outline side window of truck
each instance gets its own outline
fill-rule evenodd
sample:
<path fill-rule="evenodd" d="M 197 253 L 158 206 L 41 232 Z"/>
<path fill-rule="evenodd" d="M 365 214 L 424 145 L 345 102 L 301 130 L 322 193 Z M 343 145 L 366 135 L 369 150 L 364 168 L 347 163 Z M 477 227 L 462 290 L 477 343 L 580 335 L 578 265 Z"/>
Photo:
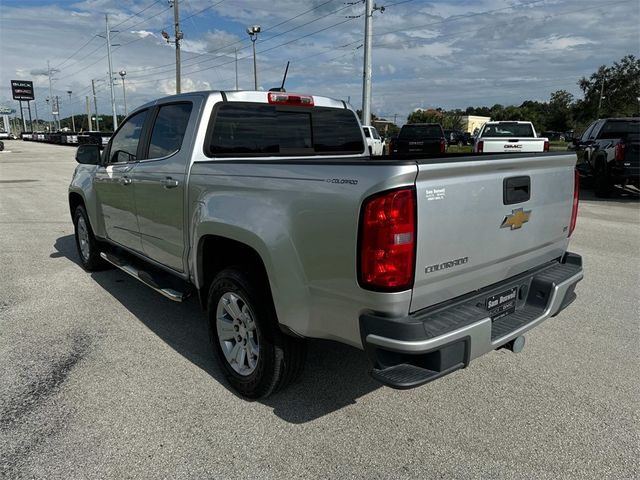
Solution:
<path fill-rule="evenodd" d="M 181 149 L 192 108 L 192 103 L 187 102 L 183 103 L 169 104 L 160 107 L 153 126 L 148 154 L 148 158 L 152 159 L 166 157 L 174 154 Z"/>
<path fill-rule="evenodd" d="M 109 158 L 108 163 L 122 163 L 133 162 L 137 160 L 137 150 L 142 131 L 147 115 L 147 109 L 134 115 L 125 122 L 116 133 L 111 142 L 109 149 Z"/>

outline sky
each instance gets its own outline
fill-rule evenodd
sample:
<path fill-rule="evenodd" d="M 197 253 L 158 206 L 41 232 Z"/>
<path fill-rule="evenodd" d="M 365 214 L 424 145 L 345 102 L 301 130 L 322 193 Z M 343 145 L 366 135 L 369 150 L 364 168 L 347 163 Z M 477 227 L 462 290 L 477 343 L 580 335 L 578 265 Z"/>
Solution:
<path fill-rule="evenodd" d="M 372 113 L 401 123 L 416 109 L 519 104 L 526 100 L 548 101 L 550 93 L 563 88 L 579 98 L 578 79 L 629 54 L 640 56 L 640 1 L 636 0 L 409 0 L 377 0 L 385 9 L 374 13 Z M 174 38 L 173 9 L 167 0 L 86 0 L 82 1 L 0 0 L 0 104 L 17 108 L 17 102 L 11 100 L 10 79 L 34 80 L 38 116 L 49 120 L 47 61 L 53 70 L 52 94 L 60 98 L 61 117 L 86 112 L 86 95 L 93 101 L 90 81 L 95 79 L 97 106 L 101 115 L 111 115 L 104 14 L 108 14 L 113 46 L 114 93 L 117 113 L 124 113 L 123 88 L 118 71 L 125 70 L 126 101 L 129 111 L 143 103 L 175 92 L 175 48 L 161 37 L 163 29 Z M 291 62 L 286 85 L 287 91 L 323 95 L 346 100 L 359 110 L 362 100 L 364 2 L 356 0 L 179 0 L 182 41 L 182 91 L 235 89 L 235 56 L 237 48 L 239 89 L 253 89 L 252 49 L 246 27 L 258 23 L 262 30 L 256 42 L 259 88 L 268 89 L 280 85 L 287 60 Z"/>

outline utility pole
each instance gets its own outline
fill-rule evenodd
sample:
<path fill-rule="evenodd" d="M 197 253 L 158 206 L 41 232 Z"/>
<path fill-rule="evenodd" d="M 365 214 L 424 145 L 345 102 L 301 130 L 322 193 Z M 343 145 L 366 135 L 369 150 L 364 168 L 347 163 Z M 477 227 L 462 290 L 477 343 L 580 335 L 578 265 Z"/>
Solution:
<path fill-rule="evenodd" d="M 89 96 L 86 96 L 86 109 L 88 125 L 88 131 L 92 131 L 91 111 L 90 110 L 90 100 Z"/>
<path fill-rule="evenodd" d="M 237 48 L 235 48 L 235 90 L 237 91 L 239 90 L 238 73 L 238 61 Z"/>
<path fill-rule="evenodd" d="M 365 11 L 364 56 L 363 81 L 362 110 L 362 125 L 370 125 L 371 121 L 371 101 L 372 79 L 372 53 L 373 31 L 373 12 L 378 9 L 382 14 L 385 10 L 384 6 L 378 7 L 369 0 L 365 0 Z"/>
<path fill-rule="evenodd" d="M 372 53 L 371 44 L 373 40 L 372 22 L 373 18 L 373 5 L 372 0 L 365 0 L 365 26 L 363 80 L 362 113 L 362 125 L 370 125 L 371 113 L 371 104 L 372 70 L 371 64 L 372 60 Z"/>
<path fill-rule="evenodd" d="M 47 61 L 47 71 L 49 87 L 49 93 L 51 112 L 50 110 L 51 114 L 52 121 L 55 121 L 54 114 L 53 98 L 52 91 L 52 71 L 50 67 L 50 63 L 51 62 Z M 51 133 L 51 122 L 50 124 L 49 133 Z"/>
<path fill-rule="evenodd" d="M 180 42 L 183 38 L 183 32 L 180 31 L 179 16 L 179 9 L 178 0 L 168 0 L 169 5 L 174 8 L 174 29 L 175 38 L 172 42 L 170 35 L 164 30 L 160 33 L 168 44 L 175 43 L 176 51 L 176 94 L 181 94 L 181 71 L 180 48 Z"/>
<path fill-rule="evenodd" d="M 112 110 L 113 126 L 113 131 L 117 130 L 117 116 L 115 102 L 114 86 L 112 61 L 111 50 L 110 32 L 109 26 L 108 15 L 105 13 L 106 30 L 105 30 L 107 45 L 108 60 L 109 72 L 109 80 L 111 99 Z"/>
<path fill-rule="evenodd" d="M 100 131 L 99 124 L 98 109 L 97 104 L 97 100 L 95 86 L 95 81 L 93 78 L 92 81 L 91 79 L 93 95 L 95 112 L 96 120 L 96 131 Z M 91 122 L 90 125 L 91 127 Z"/>
<path fill-rule="evenodd" d="M 173 0 L 174 16 L 175 37 L 176 57 L 176 94 L 181 94 L 181 69 L 180 46 L 180 42 L 183 36 L 182 32 L 180 31 L 179 16 L 179 0 Z"/>
<path fill-rule="evenodd" d="M 604 73 L 602 79 L 600 92 L 598 105 L 596 118 L 599 119 L 600 117 L 600 112 L 603 96 L 605 80 Z"/>
<path fill-rule="evenodd" d="M 36 120 L 36 130 L 39 125 L 39 118 L 37 108 L 37 103 L 38 102 L 34 101 L 35 114 Z"/>
<path fill-rule="evenodd" d="M 398 126 L 397 125 L 397 115 L 399 114 L 395 113 L 394 114 L 394 125 Z"/>

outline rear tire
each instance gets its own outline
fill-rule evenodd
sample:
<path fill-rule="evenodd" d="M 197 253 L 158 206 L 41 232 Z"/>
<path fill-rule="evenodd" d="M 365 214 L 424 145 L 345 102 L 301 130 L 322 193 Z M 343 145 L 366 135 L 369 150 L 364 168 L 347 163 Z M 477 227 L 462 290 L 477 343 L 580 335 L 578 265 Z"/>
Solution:
<path fill-rule="evenodd" d="M 75 238 L 78 255 L 80 259 L 81 264 L 86 271 L 97 271 L 105 268 L 107 265 L 100 256 L 101 247 L 101 243 L 95 238 L 84 206 L 78 205 L 74 212 L 73 218 L 75 230 Z"/>
<path fill-rule="evenodd" d="M 241 266 L 237 266 L 221 271 L 214 279 L 209 290 L 208 305 L 209 329 L 211 343 L 227 379 L 234 389 L 244 396 L 252 399 L 263 398 L 285 387 L 298 378 L 302 372 L 306 355 L 306 345 L 304 340 L 288 336 L 280 331 L 269 289 L 260 276 Z"/>
<path fill-rule="evenodd" d="M 613 186 L 611 178 L 609 177 L 608 170 L 605 160 L 598 160 L 596 166 L 593 182 L 594 188 L 594 192 L 597 197 L 606 198 L 610 196 Z"/>

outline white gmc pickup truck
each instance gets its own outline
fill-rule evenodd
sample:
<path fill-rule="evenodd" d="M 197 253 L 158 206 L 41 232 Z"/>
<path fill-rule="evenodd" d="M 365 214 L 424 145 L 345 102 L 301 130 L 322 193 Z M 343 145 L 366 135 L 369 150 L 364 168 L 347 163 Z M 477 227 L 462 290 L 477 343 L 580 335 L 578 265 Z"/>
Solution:
<path fill-rule="evenodd" d="M 497 122 L 488 122 L 484 124 L 479 133 L 474 146 L 474 151 L 478 153 L 499 153 L 503 152 L 520 153 L 528 153 L 545 152 L 549 151 L 549 142 L 547 138 L 538 137 L 532 123 L 523 121 L 501 121 Z"/>

